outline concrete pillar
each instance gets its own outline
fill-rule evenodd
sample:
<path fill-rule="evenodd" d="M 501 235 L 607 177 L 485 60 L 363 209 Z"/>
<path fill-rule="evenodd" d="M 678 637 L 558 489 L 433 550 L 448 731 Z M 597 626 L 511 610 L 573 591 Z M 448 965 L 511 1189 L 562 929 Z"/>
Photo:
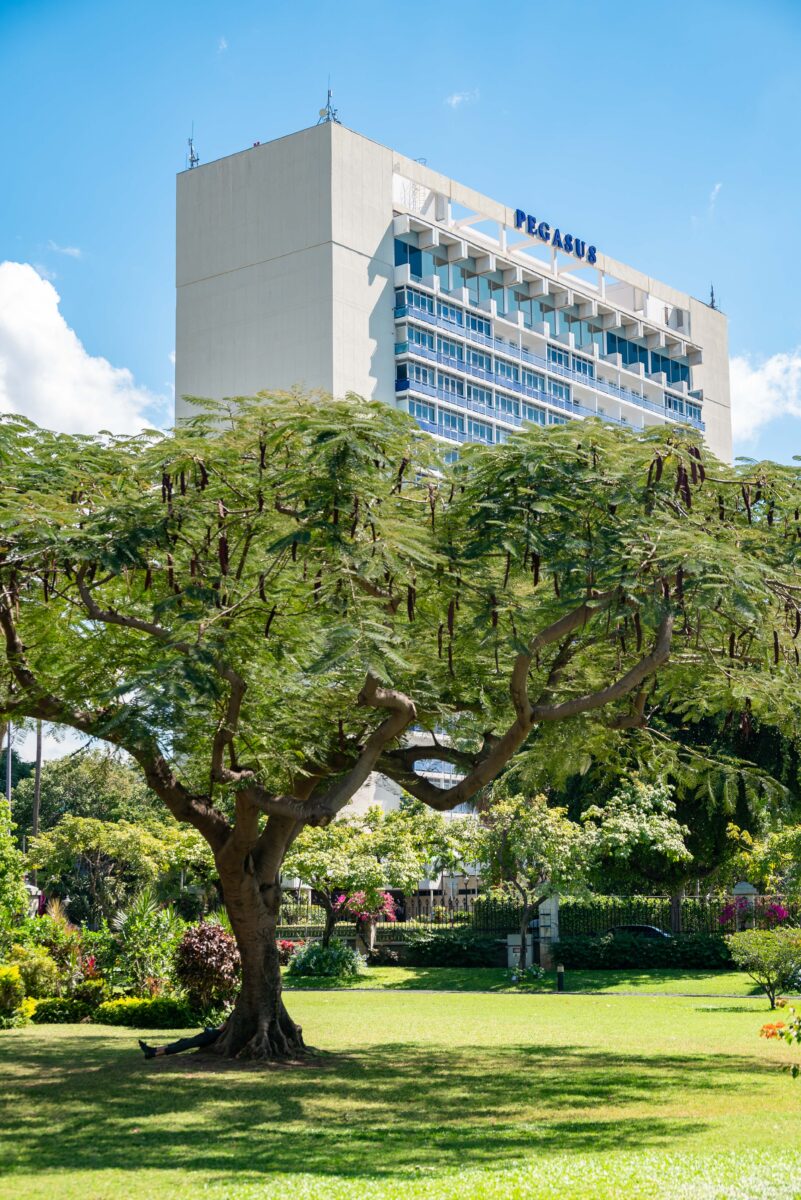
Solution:
<path fill-rule="evenodd" d="M 559 939 L 559 899 L 556 894 L 544 900 L 540 905 L 538 910 L 539 922 L 539 963 L 545 970 L 552 970 L 556 965 L 553 958 L 552 945 Z"/>

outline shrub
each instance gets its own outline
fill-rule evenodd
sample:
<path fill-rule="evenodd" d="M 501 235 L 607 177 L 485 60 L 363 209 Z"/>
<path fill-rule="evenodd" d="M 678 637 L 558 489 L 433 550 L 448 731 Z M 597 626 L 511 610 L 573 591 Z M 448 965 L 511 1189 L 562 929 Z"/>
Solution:
<path fill-rule="evenodd" d="M 170 978 L 175 950 L 184 929 L 184 923 L 172 910 L 159 904 L 150 890 L 145 888 L 133 899 L 125 910 L 118 913 L 111 923 L 119 945 L 118 964 L 124 980 L 135 992 L 155 991 Z"/>
<path fill-rule="evenodd" d="M 282 938 L 277 940 L 277 946 L 280 965 L 286 966 L 296 951 L 306 944 L 304 939 L 294 940 Z"/>
<path fill-rule="evenodd" d="M 39 999 L 32 1015 L 33 1024 L 67 1024 L 78 1023 L 90 1016 L 91 1009 L 85 1002 L 71 998 L 56 998 Z"/>
<path fill-rule="evenodd" d="M 400 957 L 398 951 L 384 946 L 380 946 L 373 949 L 367 956 L 367 961 L 370 966 L 400 966 Z"/>
<path fill-rule="evenodd" d="M 25 988 L 20 970 L 17 965 L 0 966 L 0 1016 L 9 1017 L 19 1009 L 25 997 Z"/>
<path fill-rule="evenodd" d="M 99 979 L 85 979 L 75 986 L 71 998 L 88 1006 L 90 1011 L 94 1011 L 98 1006 L 109 999 L 109 987 L 105 980 Z"/>
<path fill-rule="evenodd" d="M 231 1002 L 237 992 L 240 969 L 240 957 L 234 938 L 217 922 L 205 922 L 187 929 L 176 949 L 174 960 L 176 978 L 185 991 L 192 1007 L 203 1012 Z"/>
<path fill-rule="evenodd" d="M 599 936 L 578 936 L 564 937 L 553 945 L 552 952 L 556 960 L 567 968 L 591 970 L 608 969 L 656 969 L 660 968 L 716 970 L 730 968 L 732 959 L 724 937 L 716 934 L 687 934 L 668 939 L 647 937 L 623 932 L 609 933 Z"/>
<path fill-rule="evenodd" d="M 801 981 L 801 929 L 780 928 L 773 930 L 750 930 L 729 935 L 727 939 L 733 960 L 743 970 L 764 990 L 769 1000 L 771 1008 L 775 1008 L 777 995 L 782 991 L 797 987 Z"/>
<path fill-rule="evenodd" d="M 287 973 L 291 976 L 317 976 L 337 978 L 352 978 L 365 972 L 365 962 L 362 956 L 340 939 L 332 938 L 328 946 L 324 947 L 319 941 L 302 946 L 290 961 Z"/>
<path fill-rule="evenodd" d="M 146 1029 L 151 1028 L 165 1029 L 184 1028 L 196 1023 L 196 1015 L 185 1001 L 173 998 L 161 997 L 153 999 L 125 997 L 100 1004 L 93 1014 L 93 1021 L 102 1024 Z"/>
<path fill-rule="evenodd" d="M 452 929 L 445 931 L 422 930 L 408 935 L 405 942 L 406 950 L 406 960 L 410 965 L 423 966 L 485 967 L 499 965 L 499 939 L 472 933 L 468 930 Z"/>
<path fill-rule="evenodd" d="M 9 961 L 18 967 L 27 997 L 44 998 L 56 995 L 59 989 L 59 967 L 49 952 L 42 947 L 33 947 L 14 944 L 10 950 Z"/>
<path fill-rule="evenodd" d="M 47 950 L 60 968 L 65 969 L 80 951 L 81 945 L 81 936 L 79 931 L 67 921 L 60 911 L 56 917 L 48 913 L 39 917 L 28 918 L 21 922 L 15 932 L 15 943 L 28 947 L 40 947 Z"/>

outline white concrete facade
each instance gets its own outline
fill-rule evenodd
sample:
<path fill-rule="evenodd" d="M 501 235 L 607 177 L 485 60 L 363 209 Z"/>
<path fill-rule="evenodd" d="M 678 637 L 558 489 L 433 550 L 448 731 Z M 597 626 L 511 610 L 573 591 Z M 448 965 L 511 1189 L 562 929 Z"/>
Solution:
<path fill-rule="evenodd" d="M 634 428 L 684 419 L 702 430 L 711 450 L 727 461 L 732 455 L 726 318 L 719 311 L 586 245 L 582 258 L 558 245 L 556 228 L 520 221 L 527 216 L 335 123 L 327 123 L 253 148 L 178 175 L 177 239 L 176 416 L 187 415 L 186 395 L 228 397 L 296 387 L 341 395 L 352 392 L 407 408 L 429 431 L 450 441 L 500 441 L 526 420 L 547 424 L 593 414 Z"/>

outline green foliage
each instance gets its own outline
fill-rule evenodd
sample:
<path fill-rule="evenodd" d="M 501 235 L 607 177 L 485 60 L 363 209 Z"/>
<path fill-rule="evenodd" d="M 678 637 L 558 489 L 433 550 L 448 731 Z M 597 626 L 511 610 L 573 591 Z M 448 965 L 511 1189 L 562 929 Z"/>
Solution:
<path fill-rule="evenodd" d="M 776 893 L 795 899 L 801 899 L 801 824 L 791 824 L 755 840 L 740 838 L 740 849 L 733 863 L 732 873 L 752 883 L 764 894 Z"/>
<path fill-rule="evenodd" d="M 174 956 L 174 969 L 177 982 L 186 993 L 191 1006 L 196 1010 L 203 1013 L 232 1003 L 238 989 L 240 973 L 240 957 L 234 938 L 217 922 L 205 922 L 186 929 L 177 945 Z"/>
<path fill-rule="evenodd" d="M 128 902 L 138 888 L 153 884 L 170 867 L 170 851 L 188 835 L 174 827 L 151 829 L 123 820 L 114 821 L 66 815 L 51 830 L 30 841 L 29 863 L 40 872 L 45 889 L 70 898 L 69 909 L 73 919 L 96 924 L 103 918 L 109 919 L 120 905 Z M 188 836 L 195 842 L 198 836 L 192 831 Z"/>
<path fill-rule="evenodd" d="M 22 976 L 18 965 L 5 965 L 0 967 L 0 1015 L 11 1016 L 20 1006 L 25 996 L 25 988 Z"/>
<path fill-rule="evenodd" d="M 91 978 L 83 980 L 75 985 L 72 991 L 71 998 L 76 1001 L 87 1005 L 92 1012 L 102 1003 L 109 999 L 110 993 L 109 985 L 105 980 L 98 978 Z"/>
<path fill-rule="evenodd" d="M 117 913 L 112 922 L 112 926 L 118 946 L 117 966 L 125 984 L 138 994 L 151 990 L 159 990 L 172 978 L 174 954 L 184 929 L 184 923 L 170 908 L 159 904 L 149 889 L 143 889 L 126 908 Z"/>
<path fill-rule="evenodd" d="M 483 967 L 496 966 L 502 956 L 502 943 L 499 939 L 475 934 L 462 928 L 444 931 L 421 931 L 408 935 L 405 941 L 405 961 L 414 966 L 447 967 Z"/>
<path fill-rule="evenodd" d="M 577 936 L 564 937 L 553 945 L 552 950 L 555 960 L 568 968 L 587 970 L 673 968 L 716 970 L 731 969 L 732 959 L 723 936 L 712 934 L 683 934 L 671 939 L 651 938 L 624 932 L 611 932 L 598 936 Z"/>
<path fill-rule="evenodd" d="M 149 825 L 162 825 L 169 819 L 160 800 L 145 784 L 138 769 L 120 756 L 100 750 L 93 750 L 44 762 L 41 770 L 40 832 L 50 831 L 66 816 L 94 819 L 113 822 L 121 821 Z M 30 838 L 34 793 L 34 780 L 30 772 L 14 787 L 13 798 L 18 840 L 25 834 Z"/>
<path fill-rule="evenodd" d="M 59 967 L 50 953 L 42 947 L 32 947 L 14 944 L 9 955 L 9 962 L 17 966 L 23 981 L 26 995 L 37 999 L 54 996 L 59 990 Z"/>
<path fill-rule="evenodd" d="M 81 950 L 81 933 L 59 911 L 55 916 L 51 905 L 51 910 L 39 917 L 28 918 L 20 923 L 14 930 L 14 943 L 29 947 L 42 947 L 48 951 L 63 971 L 74 960 Z"/>
<path fill-rule="evenodd" d="M 619 789 L 602 804 L 589 806 L 581 816 L 588 838 L 588 854 L 593 863 L 593 875 L 596 883 L 608 889 L 626 888 L 651 871 L 657 873 L 663 862 L 680 865 L 685 869 L 693 859 L 684 841 L 690 830 L 675 819 L 676 808 L 670 789 L 664 782 L 648 783 L 636 776 L 623 781 Z"/>
<path fill-rule="evenodd" d="M 149 1028 L 160 1029 L 184 1028 L 196 1023 L 197 1016 L 185 1001 L 169 997 L 143 998 L 126 997 L 101 1003 L 91 1016 L 95 1023 L 145 1029 Z"/>
<path fill-rule="evenodd" d="M 317 976 L 336 978 L 351 978 L 365 973 L 366 967 L 363 957 L 340 939 L 333 938 L 326 947 L 320 942 L 310 943 L 299 948 L 290 960 L 286 975 L 292 977 Z"/>
<path fill-rule="evenodd" d="M 88 1003 L 71 997 L 59 997 L 38 1000 L 31 1018 L 34 1024 L 40 1025 L 53 1024 L 72 1024 L 81 1022 L 92 1015 L 92 1008 Z"/>
<path fill-rule="evenodd" d="M 14 844 L 13 833 L 14 828 L 8 803 L 4 798 L 0 797 L 0 950 L 5 941 L 11 936 L 12 927 L 27 910 L 27 895 L 24 885 L 24 874 L 25 866 L 23 857 Z"/>
<path fill-rule="evenodd" d="M 750 930 L 728 935 L 727 940 L 733 961 L 753 979 L 765 992 L 770 1002 L 771 1009 L 775 1007 L 777 995 L 782 991 L 801 988 L 801 929 L 793 928 L 771 930 Z"/>

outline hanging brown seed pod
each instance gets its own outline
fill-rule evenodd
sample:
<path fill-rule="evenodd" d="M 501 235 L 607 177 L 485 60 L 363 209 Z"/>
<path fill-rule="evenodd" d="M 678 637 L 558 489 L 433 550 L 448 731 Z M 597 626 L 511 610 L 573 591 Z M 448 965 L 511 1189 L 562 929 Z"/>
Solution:
<path fill-rule="evenodd" d="M 798 636 L 801 631 L 801 610 L 796 609 L 795 614 L 795 627 L 793 635 L 793 639 L 796 640 Z"/>
<path fill-rule="evenodd" d="M 265 584 L 265 576 L 263 572 L 259 576 L 259 581 L 258 588 L 260 600 L 263 602 L 266 602 Z"/>
<path fill-rule="evenodd" d="M 681 603 L 683 600 L 683 587 L 684 575 L 683 568 L 681 565 L 677 568 L 676 575 L 676 594 L 677 600 Z"/>
<path fill-rule="evenodd" d="M 353 502 L 353 508 L 351 514 L 351 519 L 350 536 L 352 540 L 354 538 L 358 527 L 359 509 L 359 499 L 358 495 L 354 495 Z"/>
<path fill-rule="evenodd" d="M 297 561 L 297 555 L 298 547 L 297 543 L 294 539 L 291 544 L 291 557 L 293 562 Z"/>
<path fill-rule="evenodd" d="M 497 598 L 495 593 L 491 593 L 490 596 L 491 622 L 493 628 L 497 628 L 498 624 L 498 617 Z"/>
<path fill-rule="evenodd" d="M 200 490 L 204 490 L 208 484 L 209 478 L 206 468 L 202 460 L 197 460 L 197 462 L 199 473 L 199 479 L 197 485 Z"/>
<path fill-rule="evenodd" d="M 263 440 L 259 440 L 259 468 L 263 471 L 266 467 L 266 444 Z"/>
<path fill-rule="evenodd" d="M 166 558 L 167 568 L 167 577 L 168 585 L 171 589 L 174 585 L 175 580 L 174 577 L 174 567 L 172 555 L 167 554 Z"/>
<path fill-rule="evenodd" d="M 750 497 L 750 489 L 748 485 L 743 485 L 741 488 L 741 493 L 743 498 L 749 524 L 752 524 L 752 515 Z"/>
<path fill-rule="evenodd" d="M 441 621 L 438 626 L 437 638 L 438 646 L 438 658 L 442 659 L 443 649 L 443 641 L 444 627 Z"/>
<path fill-rule="evenodd" d="M 449 635 L 452 639 L 454 632 L 454 625 L 456 604 L 454 599 L 451 599 L 448 607 L 447 616 L 447 626 Z"/>
<path fill-rule="evenodd" d="M 182 469 L 179 476 L 180 487 L 180 491 L 182 496 L 186 495 L 187 487 L 185 473 Z"/>
<path fill-rule="evenodd" d="M 724 521 L 726 516 L 724 499 L 722 495 L 718 495 L 718 508 L 719 520 Z"/>
<path fill-rule="evenodd" d="M 729 636 L 729 658 L 732 659 L 735 657 L 735 633 L 731 632 Z"/>
<path fill-rule="evenodd" d="M 221 534 L 218 540 L 218 559 L 222 575 L 225 576 L 228 574 L 229 561 L 229 550 L 227 538 L 225 534 Z"/>
<path fill-rule="evenodd" d="M 560 596 L 560 591 L 558 577 L 558 575 L 555 571 L 553 574 L 553 582 L 555 594 L 558 599 Z"/>
<path fill-rule="evenodd" d="M 257 511 L 260 513 L 264 512 L 265 502 L 263 491 L 259 488 L 257 495 Z"/>
<path fill-rule="evenodd" d="M 144 590 L 147 591 L 151 589 L 152 583 L 152 567 L 148 564 L 145 575 L 144 586 Z"/>
<path fill-rule="evenodd" d="M 780 645 L 778 632 L 774 629 L 773 634 L 773 645 L 774 665 L 778 665 L 780 657 Z"/>
<path fill-rule="evenodd" d="M 409 622 L 413 622 L 415 615 L 416 589 L 412 584 L 407 586 L 407 617 Z"/>
<path fill-rule="evenodd" d="M 532 551 L 532 564 L 533 586 L 537 588 L 540 578 L 540 557 L 538 553 Z"/>

